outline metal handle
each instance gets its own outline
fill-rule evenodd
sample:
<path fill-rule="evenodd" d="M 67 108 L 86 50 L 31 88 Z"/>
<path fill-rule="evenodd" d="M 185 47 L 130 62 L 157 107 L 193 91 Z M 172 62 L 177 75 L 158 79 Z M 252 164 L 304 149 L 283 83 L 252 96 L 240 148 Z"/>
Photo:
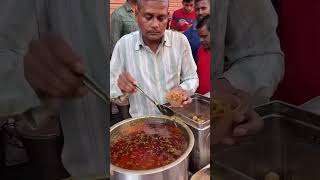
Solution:
<path fill-rule="evenodd" d="M 93 93 L 98 97 L 104 101 L 105 103 L 109 103 L 110 101 L 110 99 L 106 92 L 91 78 L 87 75 L 84 75 L 84 77 L 83 82 L 86 87 Z"/>
<path fill-rule="evenodd" d="M 136 88 L 142 93 L 151 101 L 157 106 L 158 106 L 158 102 L 157 104 L 155 100 L 154 100 L 142 90 L 139 86 L 135 84 Z"/>

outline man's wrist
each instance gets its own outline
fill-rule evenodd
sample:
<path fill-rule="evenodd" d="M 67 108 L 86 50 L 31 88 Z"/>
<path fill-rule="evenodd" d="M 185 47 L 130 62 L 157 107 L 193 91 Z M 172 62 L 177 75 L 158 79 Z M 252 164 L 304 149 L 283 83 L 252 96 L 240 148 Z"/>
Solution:
<path fill-rule="evenodd" d="M 237 90 L 237 89 L 233 87 L 229 81 L 225 78 L 221 78 L 214 80 L 213 85 L 214 88 L 213 88 L 216 93 L 228 93 L 232 94 L 238 91 Z"/>

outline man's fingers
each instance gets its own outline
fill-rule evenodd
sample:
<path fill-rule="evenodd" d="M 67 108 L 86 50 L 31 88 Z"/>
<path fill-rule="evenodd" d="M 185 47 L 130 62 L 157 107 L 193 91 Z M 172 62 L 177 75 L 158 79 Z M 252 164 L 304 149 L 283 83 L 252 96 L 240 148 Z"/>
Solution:
<path fill-rule="evenodd" d="M 234 112 L 233 117 L 233 121 L 236 123 L 240 123 L 244 121 L 245 119 L 245 114 L 240 112 Z"/>
<path fill-rule="evenodd" d="M 46 77 L 48 82 L 52 84 L 54 90 L 61 90 L 57 92 L 60 94 L 66 94 L 64 95 L 70 94 L 82 85 L 81 79 L 74 73 L 68 69 L 66 65 L 61 63 L 61 62 L 56 60 L 56 57 L 52 55 L 50 51 L 46 45 L 40 41 L 36 41 L 31 44 L 30 52 L 35 59 L 34 60 L 37 64 L 38 62 L 37 66 L 41 65 L 44 67 L 40 68 L 46 71 L 41 74 L 43 75 L 47 74 Z M 40 78 L 42 77 L 38 77 L 36 78 Z"/>
<path fill-rule="evenodd" d="M 125 92 L 132 93 L 136 91 L 135 89 L 137 88 L 133 85 L 132 81 L 133 77 L 131 80 L 131 82 L 128 78 L 127 74 L 123 73 L 119 76 L 118 80 L 118 84 L 119 88 Z"/>
<path fill-rule="evenodd" d="M 256 112 L 252 111 L 248 117 L 248 122 L 244 124 L 239 125 L 236 127 L 235 128 L 233 132 L 234 136 L 241 136 L 254 134 L 256 133 L 263 127 L 264 123 L 262 119 Z"/>
<path fill-rule="evenodd" d="M 44 39 L 44 40 L 49 48 L 59 61 L 61 63 L 62 63 L 67 66 L 75 73 L 82 75 L 85 73 L 85 68 L 83 62 L 83 61 L 80 56 L 77 55 L 74 51 L 63 38 L 60 34 L 53 33 L 49 33 Z"/>
<path fill-rule="evenodd" d="M 192 103 L 192 98 L 188 97 L 187 97 L 185 101 L 184 100 L 183 105 L 186 105 Z"/>
<path fill-rule="evenodd" d="M 135 85 L 136 84 L 136 80 L 133 78 L 129 72 L 124 72 L 123 75 L 127 81 Z"/>

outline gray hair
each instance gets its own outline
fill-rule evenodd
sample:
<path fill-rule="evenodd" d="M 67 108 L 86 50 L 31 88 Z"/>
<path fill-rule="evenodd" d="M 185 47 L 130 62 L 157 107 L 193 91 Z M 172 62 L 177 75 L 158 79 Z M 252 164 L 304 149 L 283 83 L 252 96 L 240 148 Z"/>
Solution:
<path fill-rule="evenodd" d="M 162 2 L 160 1 L 164 2 L 167 2 L 169 8 L 169 0 L 136 0 L 137 2 L 137 6 L 138 10 L 140 10 L 144 3 L 142 2 L 149 1 L 155 1 Z"/>

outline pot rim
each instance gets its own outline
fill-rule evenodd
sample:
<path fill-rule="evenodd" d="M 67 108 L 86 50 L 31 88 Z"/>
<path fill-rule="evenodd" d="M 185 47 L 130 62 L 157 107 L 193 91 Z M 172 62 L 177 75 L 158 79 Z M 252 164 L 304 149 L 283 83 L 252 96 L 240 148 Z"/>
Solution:
<path fill-rule="evenodd" d="M 164 166 L 152 169 L 144 170 L 131 170 L 118 167 L 114 165 L 110 162 L 110 171 L 114 171 L 126 174 L 141 175 L 153 174 L 157 173 L 162 172 L 175 166 L 187 159 L 192 150 L 194 146 L 194 141 L 195 141 L 193 133 L 189 127 L 178 117 L 174 116 L 175 117 L 164 116 L 166 115 L 161 115 L 159 116 L 143 116 L 132 118 L 125 120 L 122 121 L 114 125 L 110 128 L 110 133 L 116 128 L 120 126 L 125 123 L 141 119 L 150 118 L 160 118 L 168 120 L 174 121 L 180 125 L 186 130 L 189 137 L 189 144 L 187 148 L 183 154 L 177 159 L 171 163 Z"/>

